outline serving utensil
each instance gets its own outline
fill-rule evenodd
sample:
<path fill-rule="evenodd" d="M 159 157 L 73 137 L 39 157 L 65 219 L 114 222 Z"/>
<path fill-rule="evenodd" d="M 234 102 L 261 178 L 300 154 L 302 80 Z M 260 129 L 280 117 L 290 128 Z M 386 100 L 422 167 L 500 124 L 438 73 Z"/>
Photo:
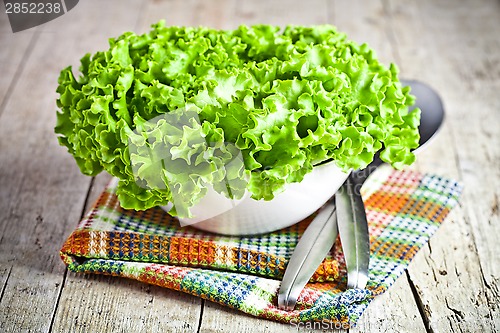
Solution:
<path fill-rule="evenodd" d="M 369 236 L 365 210 L 359 189 L 363 183 L 374 170 L 383 163 L 377 154 L 374 160 L 366 169 L 353 171 L 337 194 L 324 205 L 305 231 L 288 263 L 281 285 L 278 296 L 278 305 L 280 309 L 293 310 L 302 290 L 330 250 L 337 237 L 337 229 L 340 234 L 344 254 L 346 261 L 348 288 L 364 288 L 368 280 L 369 252 Z M 410 80 L 401 80 L 402 84 L 410 86 L 412 94 L 416 96 L 416 103 L 413 108 L 419 107 L 421 111 L 421 120 L 419 128 L 420 137 L 419 146 L 414 152 L 419 152 L 432 139 L 439 130 L 444 120 L 444 109 L 439 95 L 429 86 L 421 82 Z"/>

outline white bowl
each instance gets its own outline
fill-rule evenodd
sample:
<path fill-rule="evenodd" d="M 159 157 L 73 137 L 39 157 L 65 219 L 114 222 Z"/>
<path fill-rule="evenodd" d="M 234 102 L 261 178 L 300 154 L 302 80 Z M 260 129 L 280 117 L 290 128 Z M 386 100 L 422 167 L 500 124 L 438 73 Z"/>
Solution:
<path fill-rule="evenodd" d="M 344 172 L 332 161 L 315 167 L 307 174 L 301 182 L 288 184 L 284 191 L 269 201 L 252 199 L 248 193 L 241 200 L 231 200 L 212 190 L 197 204 L 191 208 L 193 218 L 179 220 L 182 226 L 189 225 L 202 230 L 224 235 L 247 235 L 271 232 L 287 227 L 299 222 L 313 213 L 323 205 L 337 191 L 347 178 L 348 173 Z M 165 206 L 164 209 L 168 211 L 171 207 Z"/>

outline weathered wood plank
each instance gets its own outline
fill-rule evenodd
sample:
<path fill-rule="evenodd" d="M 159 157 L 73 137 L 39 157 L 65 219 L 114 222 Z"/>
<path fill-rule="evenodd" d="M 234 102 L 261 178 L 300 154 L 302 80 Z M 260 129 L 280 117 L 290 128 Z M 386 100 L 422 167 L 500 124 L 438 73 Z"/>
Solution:
<path fill-rule="evenodd" d="M 296 331 L 294 327 L 254 318 L 206 301 L 201 325 L 198 329 L 202 301 L 195 297 L 123 279 L 69 274 L 63 279 L 65 270 L 57 255 L 59 247 L 80 217 L 90 179 L 80 175 L 70 156 L 56 142 L 52 130 L 55 120 L 55 88 L 58 71 L 66 64 L 78 65 L 78 58 L 85 53 L 106 48 L 107 38 L 127 30 L 146 31 L 147 26 L 165 17 L 168 24 L 232 28 L 242 23 L 302 24 L 333 23 L 355 40 L 369 42 L 384 63 L 396 61 L 404 77 L 416 78 L 431 84 L 442 94 L 448 114 L 447 123 L 437 140 L 420 155 L 417 169 L 463 180 L 466 188 L 460 207 L 454 210 L 427 247 L 410 265 L 408 278 L 400 278 L 391 290 L 374 301 L 353 331 L 421 331 L 425 329 L 413 299 L 412 287 L 430 331 L 499 331 L 499 260 L 495 236 L 499 234 L 499 142 L 500 76 L 499 3 L 493 0 L 433 1 L 336 1 L 323 5 L 323 1 L 288 3 L 286 7 L 274 0 L 255 2 L 176 0 L 165 2 L 147 2 L 146 8 L 136 1 L 83 1 L 67 15 L 26 33 L 24 39 L 15 40 L 5 21 L 6 15 L 0 17 L 0 168 L 0 331 L 138 331 L 142 328 L 155 331 Z M 86 203 L 92 202 L 105 184 L 107 176 L 99 176 L 94 181 Z M 40 40 L 30 39 L 39 30 Z"/>
<path fill-rule="evenodd" d="M 2 236 L 0 242 L 0 264 L 2 268 L 11 267 L 0 302 L 0 330 L 4 332 L 13 331 L 48 331 L 61 287 L 65 270 L 64 266 L 59 258 L 58 251 L 63 241 L 80 217 L 90 179 L 80 174 L 72 158 L 57 143 L 53 130 L 55 123 L 55 91 L 58 74 L 64 64 L 72 63 L 74 57 L 83 55 L 82 45 L 91 45 L 95 48 L 106 44 L 106 38 L 125 27 L 117 23 L 127 15 L 135 14 L 133 1 L 126 7 L 112 8 L 114 15 L 103 16 L 100 12 L 109 5 L 90 1 L 81 4 L 73 11 L 58 19 L 48 23 L 40 32 L 40 36 L 27 60 L 22 75 L 11 94 L 0 119 L 0 182 L 3 186 L 0 190 L 0 231 Z M 90 32 L 95 29 L 106 31 L 106 37 L 99 39 L 100 34 Z"/>
<path fill-rule="evenodd" d="M 465 185 L 460 207 L 456 208 L 429 244 L 423 256 L 418 256 L 410 269 L 410 278 L 414 285 L 432 331 L 494 331 L 499 329 L 498 299 L 499 261 L 498 251 L 493 251 L 499 223 L 498 215 L 495 209 L 498 196 L 500 152 L 497 133 L 500 127 L 498 93 L 500 86 L 500 74 L 494 64 L 499 64 L 500 44 L 497 37 L 500 33 L 498 3 L 491 1 L 464 1 L 459 4 L 451 1 L 429 2 L 420 2 L 415 6 L 408 6 L 395 1 L 388 1 L 387 6 L 394 23 L 394 33 L 402 53 L 403 67 L 421 79 L 433 83 L 443 97 L 448 115 L 445 129 L 433 146 L 419 157 L 419 169 L 429 172 L 439 172 L 462 180 Z M 415 47 L 416 40 L 421 42 Z"/>
<path fill-rule="evenodd" d="M 124 279 L 100 276 L 79 275 L 69 272 L 62 290 L 52 326 L 52 332 L 94 332 L 113 331 L 148 332 L 163 331 L 182 332 L 195 331 L 198 323 L 201 310 L 201 300 L 177 292 Z M 143 2 L 129 1 L 126 5 L 121 1 L 111 1 L 103 8 L 100 2 L 94 2 L 81 9 L 85 26 L 89 27 L 95 18 L 95 11 L 99 10 L 103 20 L 107 17 L 115 17 L 113 21 L 99 30 L 98 37 L 104 41 L 125 31 L 136 31 L 142 28 L 137 26 L 147 3 Z M 103 173 L 94 178 L 84 211 L 87 211 L 102 191 L 111 177 Z M 92 39 L 83 45 L 78 57 L 87 52 L 94 52 L 96 47 Z M 116 7 L 121 10 L 116 14 Z"/>
<path fill-rule="evenodd" d="M 46 319 L 50 317 L 55 297 L 58 291 L 64 270 L 58 257 L 58 247 L 68 228 L 71 221 L 79 217 L 88 184 L 88 179 L 78 175 L 73 164 L 61 158 L 63 154 L 58 152 L 51 133 L 47 130 L 53 123 L 46 110 L 52 111 L 53 107 L 36 87 L 39 82 L 27 80 L 17 86 L 0 120 L 0 130 L 3 134 L 0 155 L 1 210 L 0 225 L 2 236 L 0 242 L 0 266 L 13 266 L 11 273 L 0 302 L 0 324 L 5 331 L 22 329 L 31 330 L 46 330 Z M 28 63 L 25 72 L 35 77 L 46 74 L 33 68 L 33 63 Z M 32 91 L 32 100 L 24 98 L 27 91 Z M 32 316 L 32 311 L 41 317 Z M 49 87 L 51 82 L 43 82 Z"/>
<path fill-rule="evenodd" d="M 56 56 L 49 57 L 53 44 L 49 39 L 40 37 L 32 54 L 25 66 L 23 73 L 11 94 L 0 119 L 0 130 L 2 137 L 0 141 L 0 182 L 3 186 L 0 190 L 0 254 L 0 267 L 12 267 L 0 301 L 0 331 L 47 331 L 56 298 L 61 284 L 64 268 L 58 256 L 58 247 L 68 229 L 70 221 L 78 218 L 89 181 L 84 176 L 79 176 L 73 162 L 68 159 L 64 159 L 65 153 L 58 149 L 52 130 L 55 121 L 53 88 L 58 76 L 52 69 L 58 60 Z"/>
<path fill-rule="evenodd" d="M 500 130 L 500 41 L 498 37 L 500 33 L 500 4 L 496 1 L 465 2 L 455 12 L 453 24 L 449 29 L 454 32 L 450 39 L 454 41 L 449 48 L 450 69 L 457 77 L 457 89 L 453 89 L 455 99 L 453 106 L 456 110 L 456 116 L 449 119 L 454 128 L 453 139 L 456 146 L 461 174 L 466 187 L 465 197 L 469 203 L 467 212 L 469 216 L 472 233 L 485 283 L 495 289 L 498 297 L 498 280 L 500 276 L 500 254 L 491 246 L 497 243 L 496 236 L 500 231 L 500 220 L 498 212 L 498 199 L 500 195 L 500 138 L 498 134 Z M 435 15 L 445 15 L 455 4 L 447 2 Z M 439 24 L 435 29 L 442 29 Z"/>

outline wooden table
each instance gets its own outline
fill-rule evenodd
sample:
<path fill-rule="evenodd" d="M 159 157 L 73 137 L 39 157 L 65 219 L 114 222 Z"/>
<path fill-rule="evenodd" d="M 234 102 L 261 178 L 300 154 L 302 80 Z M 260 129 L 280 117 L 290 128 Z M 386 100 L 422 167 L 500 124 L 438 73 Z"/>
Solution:
<path fill-rule="evenodd" d="M 59 71 L 68 65 L 77 66 L 81 55 L 107 48 L 107 38 L 126 31 L 145 32 L 151 24 L 163 18 L 171 25 L 205 25 L 217 28 L 233 28 L 240 24 L 270 23 L 278 25 L 332 23 L 358 42 L 368 42 L 384 63 L 395 62 L 400 68 L 402 77 L 423 80 L 441 93 L 447 113 L 446 123 L 437 140 L 421 155 L 413 168 L 454 178 L 463 182 L 465 187 L 460 206 L 455 208 L 427 246 L 419 253 L 406 272 L 390 290 L 372 303 L 353 332 L 491 332 L 500 330 L 499 291 L 500 267 L 498 239 L 500 232 L 500 2 L 495 0 L 376 0 L 364 1 L 318 0 L 298 1 L 257 0 L 251 1 L 221 0 L 213 1 L 191 0 L 148 1 L 126 0 L 84 0 L 64 16 L 36 28 L 13 34 L 4 11 L 0 15 L 0 332 L 286 332 L 298 330 L 292 326 L 254 318 L 188 295 L 119 278 L 78 275 L 68 272 L 59 257 L 60 246 L 108 179 L 105 175 L 92 179 L 81 174 L 71 156 L 58 144 L 54 133 L 56 88 Z"/>

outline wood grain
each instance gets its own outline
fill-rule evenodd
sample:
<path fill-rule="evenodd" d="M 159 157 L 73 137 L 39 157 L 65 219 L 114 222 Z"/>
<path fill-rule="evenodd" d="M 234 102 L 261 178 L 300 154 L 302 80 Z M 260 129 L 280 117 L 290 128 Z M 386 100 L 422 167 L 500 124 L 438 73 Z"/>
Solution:
<path fill-rule="evenodd" d="M 405 51 L 402 57 L 403 67 L 410 70 L 415 62 L 426 69 L 414 72 L 420 79 L 433 83 L 442 94 L 448 115 L 446 127 L 439 139 L 419 160 L 419 169 L 428 172 L 438 172 L 461 180 L 466 187 L 461 206 L 454 210 L 447 221 L 430 242 L 423 254 L 418 256 L 410 268 L 410 277 L 418 293 L 430 327 L 434 331 L 498 331 L 498 306 L 493 305 L 494 299 L 498 300 L 498 268 L 499 256 L 497 251 L 491 251 L 495 243 L 491 235 L 498 234 L 498 215 L 491 213 L 498 195 L 499 168 L 500 156 L 498 143 L 493 143 L 493 132 L 498 132 L 500 121 L 498 107 L 499 78 L 491 64 L 499 61 L 500 50 L 497 36 L 500 34 L 499 11 L 487 15 L 486 10 L 499 6 L 492 1 L 454 3 L 450 1 L 440 1 L 438 6 L 430 2 L 419 2 L 419 6 L 407 7 L 396 1 L 389 1 L 387 5 L 394 23 L 393 28 L 399 47 Z M 419 39 L 428 46 L 418 53 L 409 52 L 416 32 Z M 481 82 L 479 90 L 470 84 Z M 487 68 L 493 69 L 491 74 Z M 416 27 L 415 31 L 409 27 Z"/>
<path fill-rule="evenodd" d="M 160 332 L 164 331 L 173 332 L 196 332 L 201 309 L 199 299 L 178 292 L 125 279 L 112 277 L 69 274 L 54 322 L 53 332 Z"/>
<path fill-rule="evenodd" d="M 85 276 L 84 277 L 69 273 L 64 282 L 52 321 L 51 330 L 55 332 L 131 332 L 178 331 L 195 331 L 199 320 L 200 307 L 201 301 L 180 293 L 127 280 L 100 276 L 93 277 Z M 116 36 L 126 31 L 138 30 L 139 21 L 145 5 L 136 1 L 109 1 L 104 3 L 97 1 L 90 1 L 75 8 L 75 14 L 84 21 L 95 20 L 100 23 L 89 30 L 89 40 L 81 42 L 81 47 L 72 49 L 70 64 L 74 63 L 90 49 L 94 51 L 107 48 L 107 37 Z M 102 174 L 95 178 L 87 198 L 85 210 L 95 201 L 109 179 L 108 175 Z M 69 38 L 58 33 L 61 27 L 67 26 L 67 22 L 54 21 L 52 25 L 43 28 L 61 38 Z"/>
<path fill-rule="evenodd" d="M 47 331 L 50 326 L 52 315 L 64 277 L 65 268 L 59 259 L 58 252 L 62 240 L 73 227 L 80 215 L 89 182 L 88 178 L 81 175 L 72 160 L 67 157 L 67 153 L 57 145 L 53 131 L 55 120 L 55 90 L 60 63 L 64 63 L 67 46 L 51 35 L 38 32 L 39 36 L 35 41 L 30 56 L 24 57 L 22 47 L 17 57 L 25 62 L 17 80 L 7 99 L 0 120 L 1 139 L 0 144 L 0 208 L 2 213 L 0 219 L 0 266 L 5 280 L 0 302 L 0 331 Z M 86 38 L 66 28 L 72 38 Z"/>
<path fill-rule="evenodd" d="M 206 26 L 217 28 L 233 28 L 241 24 L 267 23 L 276 25 L 332 23 L 354 40 L 369 43 L 384 63 L 395 62 L 400 69 L 402 77 L 418 79 L 431 85 L 441 94 L 447 113 L 447 119 L 442 131 L 432 145 L 420 154 L 414 169 L 458 179 L 466 186 L 460 203 L 427 245 L 416 257 L 407 271 L 388 292 L 374 300 L 352 332 L 500 332 L 499 251 L 496 239 L 500 231 L 500 111 L 500 2 L 493 0 L 381 0 L 373 1 L 321 0 L 284 2 L 276 0 L 213 0 L 103 1 L 83 0 L 68 14 L 34 29 L 12 34 L 5 14 L 0 15 L 0 332 L 63 332 L 264 332 L 315 331 L 256 318 L 192 296 L 124 279 L 68 273 L 58 256 L 58 250 L 82 215 L 103 189 L 109 178 L 105 173 L 93 179 L 81 175 L 70 155 L 56 143 L 54 132 L 56 88 L 58 72 L 67 65 L 78 67 L 82 54 L 107 49 L 107 39 L 127 31 L 146 32 L 151 24 L 165 18 L 167 25 Z"/>

